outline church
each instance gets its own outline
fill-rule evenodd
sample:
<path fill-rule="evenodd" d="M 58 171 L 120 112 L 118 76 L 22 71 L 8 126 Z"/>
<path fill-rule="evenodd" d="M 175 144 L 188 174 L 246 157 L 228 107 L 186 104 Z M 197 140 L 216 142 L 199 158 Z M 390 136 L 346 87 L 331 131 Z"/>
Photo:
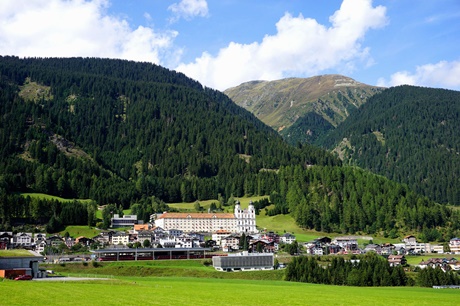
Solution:
<path fill-rule="evenodd" d="M 165 212 L 155 220 L 155 225 L 166 230 L 175 229 L 181 230 L 185 232 L 216 232 L 219 230 L 223 230 L 235 233 L 257 233 L 255 214 L 255 209 L 251 200 L 247 209 L 242 209 L 239 201 L 236 201 L 234 211 L 234 213 L 173 213 Z"/>

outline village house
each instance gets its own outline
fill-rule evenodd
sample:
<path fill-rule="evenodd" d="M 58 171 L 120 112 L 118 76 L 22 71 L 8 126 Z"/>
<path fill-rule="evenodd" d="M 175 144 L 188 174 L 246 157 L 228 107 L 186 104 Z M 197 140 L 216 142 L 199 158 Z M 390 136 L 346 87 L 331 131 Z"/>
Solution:
<path fill-rule="evenodd" d="M 388 258 L 389 265 L 393 267 L 401 265 L 403 266 L 406 265 L 407 262 L 405 256 L 403 255 L 389 255 Z"/>
<path fill-rule="evenodd" d="M 26 233 L 22 232 L 13 236 L 13 240 L 12 243 L 15 248 L 22 247 L 31 247 L 33 243 L 33 238 L 32 233 Z"/>
<path fill-rule="evenodd" d="M 152 243 L 152 239 L 154 235 L 151 231 L 143 230 L 142 230 L 137 233 L 137 241 L 143 245 L 144 245 L 144 241 L 148 240 L 150 243 L 150 244 Z"/>
<path fill-rule="evenodd" d="M 75 242 L 76 244 L 78 243 L 84 246 L 85 246 L 89 247 L 93 242 L 94 244 L 94 240 L 90 238 L 82 236 L 75 238 Z"/>
<path fill-rule="evenodd" d="M 238 250 L 239 248 L 240 236 L 236 234 L 233 234 L 221 239 L 221 246 L 223 251 L 229 252 L 233 250 Z"/>
<path fill-rule="evenodd" d="M 64 241 L 62 237 L 55 235 L 51 236 L 49 236 L 46 240 L 47 247 L 48 246 L 52 246 L 50 247 L 56 248 L 63 243 L 64 243 Z"/>
<path fill-rule="evenodd" d="M 454 237 L 456 238 L 452 238 L 449 242 L 449 247 L 452 254 L 460 254 L 460 238 Z"/>
<path fill-rule="evenodd" d="M 358 243 L 356 238 L 354 237 L 337 237 L 333 239 L 331 243 L 339 246 L 343 249 L 344 253 L 350 253 L 348 252 L 356 253 L 354 252 L 358 250 Z"/>
<path fill-rule="evenodd" d="M 127 245 L 129 242 L 129 234 L 124 232 L 116 232 L 116 233 L 112 235 L 111 240 L 112 238 L 111 244 L 114 245 Z"/>
<path fill-rule="evenodd" d="M 227 236 L 231 235 L 231 232 L 230 232 L 226 230 L 217 230 L 216 232 L 212 234 L 212 240 L 216 241 L 217 246 L 218 245 L 221 245 L 221 242 L 222 238 L 229 237 Z"/>
<path fill-rule="evenodd" d="M 282 243 L 289 244 L 293 243 L 296 239 L 297 238 L 293 235 L 289 233 L 284 233 L 286 234 L 281 235 L 279 239 L 280 242 Z"/>
<path fill-rule="evenodd" d="M 278 246 L 274 241 L 258 240 L 254 240 L 249 243 L 249 250 L 250 250 L 254 253 L 259 251 L 257 250 L 261 250 L 262 253 L 272 253 L 276 252 L 278 248 L 276 247 Z"/>
<path fill-rule="evenodd" d="M 10 248 L 10 247 L 12 240 L 13 236 L 12 232 L 0 232 L 0 249 L 6 249 Z"/>
<path fill-rule="evenodd" d="M 430 259 L 423 261 L 420 262 L 418 266 L 419 268 L 424 269 L 428 267 L 434 268 L 438 267 L 442 269 L 445 272 L 451 270 L 459 270 L 460 268 L 460 262 L 458 261 L 454 258 L 430 258 Z"/>

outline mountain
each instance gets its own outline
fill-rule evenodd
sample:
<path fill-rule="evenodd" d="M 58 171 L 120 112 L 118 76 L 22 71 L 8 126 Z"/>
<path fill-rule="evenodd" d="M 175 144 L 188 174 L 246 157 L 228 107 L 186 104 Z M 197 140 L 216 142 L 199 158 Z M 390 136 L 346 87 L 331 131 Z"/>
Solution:
<path fill-rule="evenodd" d="M 92 198 L 100 204 L 116 203 L 126 208 L 139 199 L 154 196 L 167 202 L 189 201 L 216 198 L 219 193 L 225 198 L 258 193 L 267 194 L 272 188 L 268 180 L 275 174 L 260 169 L 274 169 L 294 163 L 306 164 L 339 164 L 329 153 L 312 147 L 292 148 L 285 143 L 279 135 L 247 111 L 236 105 L 224 94 L 205 87 L 182 74 L 152 64 L 127 61 L 90 58 L 34 58 L 0 57 L 0 186 L 11 192 L 41 192 L 68 198 Z"/>
<path fill-rule="evenodd" d="M 312 143 L 319 137 L 336 126 L 348 117 L 350 113 L 366 102 L 368 98 L 382 90 L 382 88 L 367 85 L 341 75 L 323 75 L 309 78 L 291 78 L 273 81 L 256 81 L 248 82 L 224 91 L 233 101 L 253 113 L 258 118 L 281 134 L 289 142 L 293 144 L 298 142 L 305 143 Z"/>
<path fill-rule="evenodd" d="M 372 97 L 333 131 L 318 142 L 334 152 L 347 163 L 363 167 L 397 182 L 408 184 L 411 189 L 438 202 L 460 205 L 460 92 L 449 90 L 408 86 L 398 86 L 384 91 Z"/>
<path fill-rule="evenodd" d="M 290 213 L 300 226 L 328 231 L 350 232 L 363 231 L 377 233 L 384 231 L 396 237 L 399 232 L 425 230 L 425 237 L 450 237 L 456 234 L 458 217 L 455 211 L 422 197 L 405 187 L 364 170 L 341 166 L 341 161 L 326 151 L 309 145 L 289 146 L 277 132 L 260 121 L 252 114 L 229 99 L 225 94 L 205 87 L 182 74 L 153 64 L 93 58 L 34 58 L 0 57 L 0 229 L 10 230 L 14 222 L 46 224 L 46 230 L 51 233 L 61 229 L 61 225 L 80 224 L 96 225 L 96 204 L 104 205 L 100 227 L 107 228 L 111 215 L 128 208 L 146 222 L 151 214 L 169 209 L 165 203 L 182 201 L 187 202 L 218 198 L 219 205 L 231 204 L 235 196 L 270 195 L 272 207 L 257 205 L 258 209 L 267 209 L 268 214 Z M 42 199 L 20 196 L 21 192 L 43 193 L 71 199 L 92 199 L 87 202 L 75 201 L 63 202 L 51 199 Z M 414 220 L 425 220 L 420 227 Z"/>

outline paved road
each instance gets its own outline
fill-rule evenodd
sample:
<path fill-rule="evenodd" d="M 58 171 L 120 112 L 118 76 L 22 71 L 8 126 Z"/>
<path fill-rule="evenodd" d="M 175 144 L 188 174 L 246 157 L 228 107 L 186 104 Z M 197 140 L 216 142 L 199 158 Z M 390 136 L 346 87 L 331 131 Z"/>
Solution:
<path fill-rule="evenodd" d="M 62 282 L 69 281 L 86 281 L 90 280 L 94 281 L 99 280 L 110 280 L 110 278 L 100 278 L 82 277 L 48 277 L 44 278 L 34 278 L 33 281 L 58 281 Z"/>

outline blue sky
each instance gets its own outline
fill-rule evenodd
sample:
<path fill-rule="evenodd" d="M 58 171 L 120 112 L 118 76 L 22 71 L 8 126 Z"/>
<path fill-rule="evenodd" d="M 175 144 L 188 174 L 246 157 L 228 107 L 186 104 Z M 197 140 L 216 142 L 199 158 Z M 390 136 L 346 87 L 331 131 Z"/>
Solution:
<path fill-rule="evenodd" d="M 407 84 L 460 90 L 460 1 L 456 0 L 332 0 L 324 1 L 302 0 L 280 1 L 268 0 L 14 0 L 0 0 L 0 55 L 53 57 L 88 56 L 93 57 L 118 58 L 155 63 L 182 72 L 207 86 L 222 90 L 253 80 L 271 80 L 289 77 L 307 77 L 323 74 L 342 74 L 371 85 L 389 86 Z"/>

